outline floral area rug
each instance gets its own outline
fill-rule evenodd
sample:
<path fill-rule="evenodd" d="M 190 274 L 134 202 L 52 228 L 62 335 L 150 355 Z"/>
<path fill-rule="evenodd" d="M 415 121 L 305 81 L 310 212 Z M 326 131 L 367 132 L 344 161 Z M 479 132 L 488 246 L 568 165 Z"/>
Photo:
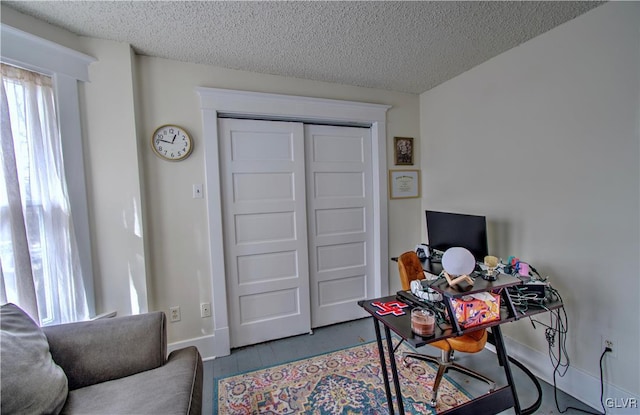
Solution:
<path fill-rule="evenodd" d="M 353 347 L 284 364 L 214 380 L 214 414 L 225 415 L 260 415 L 313 414 L 324 415 L 389 414 L 376 341 Z M 436 414 L 428 404 L 436 370 L 426 362 L 416 362 L 405 368 L 401 361 L 402 352 L 416 351 L 404 343 L 396 351 L 397 364 L 406 414 Z M 440 385 L 438 396 L 437 413 L 470 400 L 470 396 L 459 386 L 445 376 Z"/>

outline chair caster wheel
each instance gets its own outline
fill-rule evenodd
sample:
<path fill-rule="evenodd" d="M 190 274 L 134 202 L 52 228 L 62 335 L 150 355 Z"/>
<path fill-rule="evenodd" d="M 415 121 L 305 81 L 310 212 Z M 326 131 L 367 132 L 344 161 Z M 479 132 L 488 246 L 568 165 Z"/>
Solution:
<path fill-rule="evenodd" d="M 403 358 L 402 361 L 404 367 L 407 368 L 411 365 L 411 364 L 408 360 L 407 358 Z"/>
<path fill-rule="evenodd" d="M 432 408 L 436 408 L 437 403 L 436 400 L 430 400 L 428 403 L 428 405 L 432 407 Z"/>

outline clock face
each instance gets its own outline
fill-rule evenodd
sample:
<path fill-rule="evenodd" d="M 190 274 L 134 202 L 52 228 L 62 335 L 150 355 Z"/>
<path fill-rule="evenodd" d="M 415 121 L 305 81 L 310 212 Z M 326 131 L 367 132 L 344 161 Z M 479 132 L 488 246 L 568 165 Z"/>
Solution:
<path fill-rule="evenodd" d="M 192 140 L 188 133 L 183 128 L 173 125 L 165 125 L 158 128 L 153 134 L 151 144 L 154 151 L 157 155 L 164 159 L 174 161 L 182 160 L 189 156 L 193 148 Z"/>

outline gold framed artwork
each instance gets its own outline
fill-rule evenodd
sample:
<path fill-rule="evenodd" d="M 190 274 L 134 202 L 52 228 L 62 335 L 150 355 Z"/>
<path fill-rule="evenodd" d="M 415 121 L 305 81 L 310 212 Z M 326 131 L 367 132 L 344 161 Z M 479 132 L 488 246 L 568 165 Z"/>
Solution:
<path fill-rule="evenodd" d="M 420 197 L 420 170 L 389 170 L 390 199 L 412 198 L 416 198 Z"/>
<path fill-rule="evenodd" d="M 395 165 L 414 165 L 413 156 L 413 138 L 409 137 L 394 137 L 394 155 Z"/>

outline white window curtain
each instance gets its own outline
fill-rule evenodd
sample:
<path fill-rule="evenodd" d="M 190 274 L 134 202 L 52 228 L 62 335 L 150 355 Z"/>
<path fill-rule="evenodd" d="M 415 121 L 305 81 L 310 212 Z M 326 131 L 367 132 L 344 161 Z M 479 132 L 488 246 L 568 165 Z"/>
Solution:
<path fill-rule="evenodd" d="M 0 173 L 0 301 L 16 303 L 44 326 L 88 319 L 89 314 L 69 205 L 58 125 L 56 115 L 54 92 L 51 78 L 37 73 L 2 64 L 1 101 L 1 117 L 2 131 L 0 151 L 2 166 Z"/>

